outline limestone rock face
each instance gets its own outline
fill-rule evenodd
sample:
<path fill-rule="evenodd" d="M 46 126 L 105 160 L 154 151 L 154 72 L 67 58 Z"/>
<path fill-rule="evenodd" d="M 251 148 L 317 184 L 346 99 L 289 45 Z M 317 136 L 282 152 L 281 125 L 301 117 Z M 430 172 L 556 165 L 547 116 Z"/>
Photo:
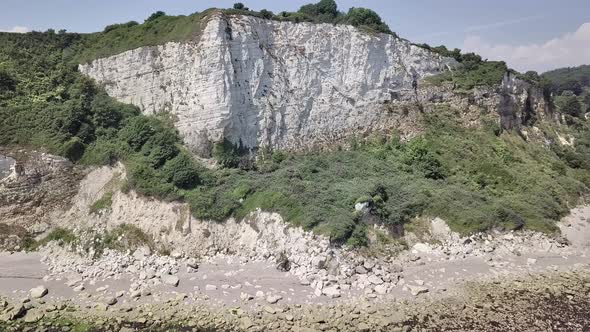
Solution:
<path fill-rule="evenodd" d="M 341 25 L 281 22 L 266 20 L 248 16 L 227 16 L 215 12 L 210 17 L 199 39 L 185 42 L 170 42 L 164 45 L 140 48 L 79 66 L 82 72 L 104 84 L 109 94 L 122 101 L 138 105 L 145 114 L 170 112 L 176 120 L 176 125 L 188 146 L 204 155 L 213 143 L 225 138 L 249 148 L 264 146 L 281 149 L 298 150 L 320 147 L 347 137 L 400 127 L 409 114 L 388 111 L 387 104 L 399 99 L 411 100 L 415 93 L 413 83 L 421 78 L 438 73 L 455 65 L 455 61 L 438 55 L 388 34 L 368 34 L 351 26 Z"/>

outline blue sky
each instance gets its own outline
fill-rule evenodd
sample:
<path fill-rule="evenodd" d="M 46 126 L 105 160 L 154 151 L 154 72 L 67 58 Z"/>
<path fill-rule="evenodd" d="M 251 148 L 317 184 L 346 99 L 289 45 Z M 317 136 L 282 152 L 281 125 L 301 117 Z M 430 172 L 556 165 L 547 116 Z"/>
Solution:
<path fill-rule="evenodd" d="M 590 63 L 590 0 L 551 1 L 545 0 L 498 0 L 494 1 L 450 0 L 395 1 L 391 0 L 336 0 L 341 11 L 354 6 L 371 8 L 380 14 L 393 30 L 403 37 L 415 42 L 424 42 L 434 45 L 442 44 L 478 52 L 489 59 L 503 59 L 518 70 L 534 69 L 541 71 L 555 67 Z M 156 10 L 162 10 L 170 14 L 188 14 L 211 7 L 231 7 L 235 1 L 171 0 L 50 0 L 0 0 L 0 30 L 11 31 L 38 30 L 43 31 L 50 28 L 79 32 L 89 32 L 98 31 L 109 24 L 135 20 L 140 22 Z M 264 8 L 277 12 L 284 10 L 293 11 L 312 0 L 271 1 L 265 0 L 241 0 L 250 8 L 258 10 Z"/>

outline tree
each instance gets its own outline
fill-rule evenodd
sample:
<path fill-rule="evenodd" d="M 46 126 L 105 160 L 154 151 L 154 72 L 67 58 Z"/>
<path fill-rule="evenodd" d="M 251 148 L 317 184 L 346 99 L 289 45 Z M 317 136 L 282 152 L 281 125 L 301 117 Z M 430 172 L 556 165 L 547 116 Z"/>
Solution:
<path fill-rule="evenodd" d="M 391 33 L 391 31 L 387 25 L 383 23 L 380 17 L 377 13 L 372 10 L 364 8 L 358 8 L 352 7 L 347 14 L 345 19 L 346 23 L 350 24 L 354 26 L 364 26 L 374 30 L 378 32 L 387 33 Z"/>
<path fill-rule="evenodd" d="M 535 82 L 539 81 L 540 78 L 537 72 L 535 71 L 527 71 L 524 75 L 524 77 L 526 80 Z"/>
<path fill-rule="evenodd" d="M 582 114 L 582 108 L 580 103 L 578 99 L 575 95 L 571 94 L 573 95 L 562 95 L 562 98 L 564 98 L 562 105 L 562 112 L 566 114 L 570 115 L 574 117 L 580 117 Z"/>
<path fill-rule="evenodd" d="M 149 16 L 145 21 L 146 22 L 154 21 L 155 20 L 166 15 L 166 13 L 162 11 L 157 11 Z"/>
<path fill-rule="evenodd" d="M 331 16 L 336 17 L 338 14 L 337 5 L 335 1 L 333 0 L 321 0 L 320 2 L 316 4 L 317 9 L 320 14 L 327 14 Z"/>
<path fill-rule="evenodd" d="M 302 13 L 312 17 L 323 16 L 330 18 L 335 18 L 338 14 L 336 1 L 332 0 L 322 0 L 316 4 L 308 4 L 303 6 L 299 9 L 299 13 Z"/>
<path fill-rule="evenodd" d="M 260 12 L 260 13 L 262 17 L 263 18 L 267 19 L 271 19 L 273 17 L 273 13 L 272 12 L 265 9 L 262 9 Z"/>
<path fill-rule="evenodd" d="M 469 70 L 475 69 L 481 62 L 482 64 L 482 60 L 481 56 L 471 52 L 472 53 L 468 53 L 461 55 L 461 62 L 466 69 Z"/>
<path fill-rule="evenodd" d="M 245 7 L 243 3 L 239 2 L 238 3 L 234 3 L 233 8 L 239 10 L 244 10 Z"/>

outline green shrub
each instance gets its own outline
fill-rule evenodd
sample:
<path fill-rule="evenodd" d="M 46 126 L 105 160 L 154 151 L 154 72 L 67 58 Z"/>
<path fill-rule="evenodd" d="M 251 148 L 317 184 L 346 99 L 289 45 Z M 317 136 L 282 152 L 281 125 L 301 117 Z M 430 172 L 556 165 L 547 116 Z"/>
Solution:
<path fill-rule="evenodd" d="M 351 7 L 346 16 L 342 21 L 345 22 L 356 27 L 366 27 L 374 31 L 383 33 L 392 34 L 392 33 L 388 26 L 383 22 L 378 14 L 373 11 L 369 9 L 363 8 L 359 8 Z"/>
<path fill-rule="evenodd" d="M 123 129 L 119 133 L 120 138 L 125 142 L 135 151 L 139 151 L 143 146 L 156 132 L 157 128 L 156 119 L 148 117 L 138 116 L 130 119 Z"/>
<path fill-rule="evenodd" d="M 96 94 L 91 103 L 91 112 L 93 115 L 93 122 L 102 128 L 119 128 L 120 125 L 123 119 L 130 118 L 139 114 L 139 110 L 134 106 L 118 102 L 103 92 L 101 92 Z"/>
<path fill-rule="evenodd" d="M 359 224 L 361 225 L 356 225 L 353 231 L 350 236 L 346 241 L 346 245 L 353 247 L 364 247 L 368 245 L 368 241 L 367 234 L 366 230 L 367 226 L 363 224 Z"/>
<path fill-rule="evenodd" d="M 209 189 L 197 189 L 199 190 L 194 190 L 186 194 L 185 199 L 189 204 L 191 208 L 191 212 L 195 217 L 208 220 L 222 221 L 232 215 L 236 209 L 240 206 L 239 200 L 232 196 L 230 192 L 221 191 L 217 191 Z"/>
<path fill-rule="evenodd" d="M 318 227 L 321 232 L 329 236 L 330 242 L 331 244 L 340 245 L 347 243 L 347 240 L 351 239 L 356 227 L 355 222 L 351 219 L 347 219 L 343 220 L 332 220 Z M 359 241 L 360 236 L 367 235 L 363 234 L 361 235 L 357 235 L 357 237 L 352 239 L 351 242 L 352 243 Z"/>
<path fill-rule="evenodd" d="M 167 180 L 172 183 L 177 187 L 184 189 L 190 189 L 195 187 L 199 182 L 199 171 L 192 157 L 185 151 L 183 151 L 172 159 L 168 160 L 165 164 L 162 169 L 163 174 Z"/>
<path fill-rule="evenodd" d="M 153 167 L 158 168 L 165 164 L 168 161 L 174 158 L 180 151 L 176 144 L 180 141 L 174 130 L 158 129 L 155 134 L 151 136 L 142 148 L 141 152 L 146 158 L 146 159 Z"/>
<path fill-rule="evenodd" d="M 117 161 L 123 159 L 128 154 L 124 146 L 117 141 L 106 139 L 99 139 L 87 147 L 83 156 L 80 161 L 82 164 L 89 165 L 113 165 Z"/>
<path fill-rule="evenodd" d="M 402 159 L 406 164 L 415 166 L 419 170 L 423 172 L 426 178 L 433 179 L 445 179 L 445 171 L 441 163 L 430 149 L 426 140 L 422 138 L 419 138 L 412 141 L 404 147 Z"/>
<path fill-rule="evenodd" d="M 83 155 L 85 151 L 85 146 L 79 137 L 75 137 L 64 143 L 61 154 L 67 158 L 73 161 L 78 161 Z"/>
<path fill-rule="evenodd" d="M 570 116 L 580 118 L 583 114 L 582 108 L 582 104 L 580 103 L 579 98 L 570 91 L 564 91 L 561 96 L 555 98 L 555 104 L 561 112 Z"/>
<path fill-rule="evenodd" d="M 167 181 L 160 171 L 153 168 L 148 161 L 142 158 L 139 158 L 127 163 L 127 173 L 129 186 L 134 189 L 139 193 L 148 196 L 152 196 L 171 201 L 179 198 L 178 190 L 173 184 Z"/>
<path fill-rule="evenodd" d="M 446 71 L 440 74 L 429 77 L 425 80 L 433 84 L 439 84 L 443 82 L 452 82 L 456 88 L 464 90 L 470 90 L 476 87 L 491 87 L 500 84 L 504 76 L 508 73 L 508 69 L 505 63 L 500 61 L 500 62 L 489 61 L 479 62 L 473 60 L 469 62 L 463 62 L 460 67 L 452 71 Z"/>
<path fill-rule="evenodd" d="M 338 14 L 337 3 L 333 0 L 322 0 L 315 4 L 308 4 L 301 7 L 298 12 L 311 17 L 315 17 L 320 16 L 334 19 Z"/>

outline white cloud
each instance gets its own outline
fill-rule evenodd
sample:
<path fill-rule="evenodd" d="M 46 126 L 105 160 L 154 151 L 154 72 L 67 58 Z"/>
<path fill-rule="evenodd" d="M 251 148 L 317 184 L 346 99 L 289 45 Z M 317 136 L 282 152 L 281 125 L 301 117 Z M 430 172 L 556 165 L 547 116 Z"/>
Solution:
<path fill-rule="evenodd" d="M 491 43 L 476 35 L 468 35 L 464 41 L 463 50 L 467 52 L 474 52 L 479 54 L 483 57 L 492 60 L 502 60 L 506 61 L 509 67 L 522 71 L 533 70 L 541 72 L 561 67 L 575 66 L 583 64 L 590 64 L 590 21 L 581 25 L 575 32 L 566 34 L 539 44 L 513 45 Z"/>
<path fill-rule="evenodd" d="M 537 20 L 542 19 L 546 16 L 540 15 L 534 15 L 536 16 L 531 16 L 502 21 L 491 23 L 480 25 L 470 26 L 465 29 L 465 32 L 472 32 L 495 29 L 508 26 Z"/>
<path fill-rule="evenodd" d="M 7 30 L 1 29 L 0 28 L 0 32 L 4 32 L 21 33 L 26 33 L 31 31 L 32 30 L 27 27 L 21 26 L 15 26 L 12 28 Z"/>

